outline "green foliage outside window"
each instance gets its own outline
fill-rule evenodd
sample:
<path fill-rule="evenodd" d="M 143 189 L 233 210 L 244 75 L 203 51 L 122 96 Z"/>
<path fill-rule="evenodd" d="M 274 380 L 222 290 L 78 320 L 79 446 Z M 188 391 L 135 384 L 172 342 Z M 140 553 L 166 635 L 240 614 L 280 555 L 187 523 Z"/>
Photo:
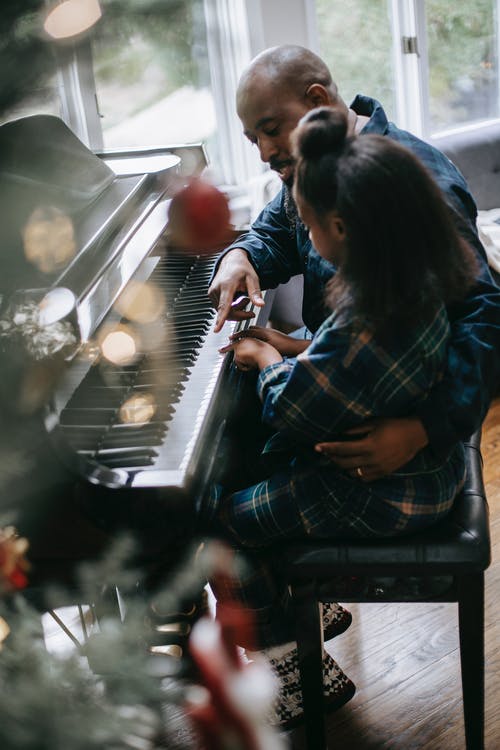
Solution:
<path fill-rule="evenodd" d="M 428 51 L 430 131 L 434 132 L 467 122 L 499 116 L 499 97 L 496 0 L 426 0 L 425 7 Z M 349 102 L 355 93 L 361 92 L 379 99 L 390 117 L 395 117 L 391 26 L 388 0 L 353 0 L 348 7 L 338 0 L 316 0 L 317 21 L 320 41 L 320 52 L 330 67 L 344 99 Z"/>
<path fill-rule="evenodd" d="M 99 46 L 100 64 L 99 74 L 104 78 L 121 78 L 124 84 L 138 77 L 153 61 L 168 74 L 169 82 L 172 90 L 197 78 L 199 72 L 197 62 L 193 57 L 193 47 L 196 42 L 196 19 L 201 15 L 203 21 L 203 6 L 201 0 L 170 0 L 142 2 L 138 0 L 103 0 L 103 22 L 95 28 L 94 43 Z"/>
<path fill-rule="evenodd" d="M 137 112 L 186 85 L 203 86 L 209 83 L 209 69 L 206 48 L 203 0 L 123 0 L 103 0 L 103 21 L 96 26 L 93 35 L 93 61 L 101 112 L 105 117 L 103 126 L 108 127 Z M 129 91 L 124 108 L 119 106 L 115 98 L 121 91 Z"/>
<path fill-rule="evenodd" d="M 357 93 L 363 93 L 381 101 L 388 115 L 392 116 L 393 108 L 392 38 L 387 0 L 356 0 L 348 4 L 335 0 L 316 0 L 317 23 L 320 41 L 320 54 L 330 67 L 334 80 L 338 84 L 340 93 L 348 104 Z"/>
<path fill-rule="evenodd" d="M 483 118 L 498 116 L 498 77 L 496 21 L 493 0 L 455 0 L 454 4 L 446 0 L 426 0 L 426 15 L 428 35 L 429 69 L 429 84 L 431 124 L 433 130 Z"/>
<path fill-rule="evenodd" d="M 3 0 L 0 18 L 0 117 L 46 82 L 55 69 L 55 59 L 50 48 L 38 33 L 39 15 L 43 7 L 43 0 L 26 0 L 21 4 L 16 0 Z"/>

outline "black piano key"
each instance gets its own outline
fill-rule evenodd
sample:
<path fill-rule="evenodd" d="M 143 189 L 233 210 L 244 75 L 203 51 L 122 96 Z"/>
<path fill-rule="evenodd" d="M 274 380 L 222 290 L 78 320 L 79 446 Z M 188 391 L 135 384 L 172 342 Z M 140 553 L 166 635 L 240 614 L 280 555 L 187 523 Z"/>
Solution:
<path fill-rule="evenodd" d="M 120 404 L 126 396 L 129 389 L 127 386 L 118 387 L 114 386 L 93 386 L 84 392 L 80 392 L 71 399 L 70 404 L 71 408 L 86 408 L 97 407 Z"/>
<path fill-rule="evenodd" d="M 111 457 L 100 453 L 96 454 L 96 459 L 107 467 L 116 469 L 120 468 L 132 470 L 136 470 L 142 468 L 153 465 L 154 461 L 158 454 L 152 451 L 147 451 L 142 454 L 138 451 L 130 454 L 126 453 L 122 455 L 118 455 Z"/>
<path fill-rule="evenodd" d="M 141 448 L 138 450 L 132 446 L 124 446 L 120 448 L 100 448 L 98 451 L 99 456 L 110 462 L 116 459 L 121 459 L 125 456 L 131 457 L 139 454 L 149 458 L 153 458 L 158 454 L 155 450 L 147 448 Z"/>
<path fill-rule="evenodd" d="M 153 389 L 157 386 L 160 388 L 166 374 L 168 375 L 170 381 L 170 376 L 175 376 L 177 385 L 181 384 L 187 380 L 189 376 L 189 368 L 183 366 L 173 371 L 169 369 L 166 373 L 163 368 L 153 367 L 141 370 L 137 375 L 134 385 L 135 388 L 145 388 L 149 387 Z M 172 385 L 172 391 L 174 391 L 175 385 Z"/>
<path fill-rule="evenodd" d="M 161 429 L 157 429 L 153 431 L 140 431 L 125 433 L 120 433 L 116 434 L 113 430 L 107 433 L 101 445 L 101 449 L 107 449 L 118 448 L 127 446 L 136 447 L 145 447 L 159 445 L 162 443 L 166 431 L 164 427 Z"/>
<path fill-rule="evenodd" d="M 175 311 L 175 321 L 188 322 L 196 323 L 200 321 L 200 313 L 195 309 L 193 310 L 191 306 L 187 306 L 185 310 L 180 309 Z"/>
<path fill-rule="evenodd" d="M 188 352 L 177 352 L 176 359 L 184 365 L 192 365 L 195 363 L 197 356 L 197 352 L 186 351 Z"/>
<path fill-rule="evenodd" d="M 63 426 L 70 425 L 76 427 L 89 425 L 104 428 L 112 422 L 116 414 L 116 410 L 111 408 L 105 409 L 82 409 L 84 408 L 75 409 L 68 407 L 62 412 L 60 421 Z"/>
<path fill-rule="evenodd" d="M 187 353 L 191 353 L 196 354 L 200 348 L 202 341 L 198 344 L 195 342 L 188 340 L 179 340 L 173 351 L 170 349 L 170 354 L 176 358 L 176 360 L 181 361 L 183 355 Z M 169 354 L 169 350 L 159 350 L 159 355 L 167 355 Z"/>
<path fill-rule="evenodd" d="M 174 333 L 178 337 L 183 337 L 188 335 L 192 332 L 194 332 L 202 334 L 206 334 L 210 328 L 210 324 L 204 322 L 174 321 L 173 329 Z"/>
<path fill-rule="evenodd" d="M 96 428 L 87 429 L 88 426 L 81 426 L 77 429 L 69 429 L 63 428 L 63 434 L 71 446 L 76 450 L 94 454 L 103 430 L 100 428 L 96 429 Z"/>
<path fill-rule="evenodd" d="M 194 333 L 189 333 L 189 334 L 179 338 L 176 344 L 176 349 L 182 348 L 184 349 L 189 347 L 194 350 L 200 348 L 203 341 L 203 337 Z M 168 350 L 163 350 L 159 349 L 157 353 L 161 355 L 164 354 L 168 354 Z"/>
<path fill-rule="evenodd" d="M 62 412 L 61 425 L 70 425 L 74 427 L 87 425 L 100 426 L 105 427 L 113 422 L 117 413 L 116 409 L 110 408 L 80 408 L 76 409 L 72 408 L 67 408 Z M 157 420 L 166 421 L 173 411 L 172 405 L 159 404 L 153 404 L 155 411 L 154 415 Z"/>

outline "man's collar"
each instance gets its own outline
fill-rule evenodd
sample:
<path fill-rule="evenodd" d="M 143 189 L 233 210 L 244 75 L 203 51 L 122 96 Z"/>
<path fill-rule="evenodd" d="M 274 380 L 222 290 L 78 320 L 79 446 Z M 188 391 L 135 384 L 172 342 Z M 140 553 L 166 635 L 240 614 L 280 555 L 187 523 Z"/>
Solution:
<path fill-rule="evenodd" d="M 363 128 L 361 132 L 364 134 L 370 133 L 383 135 L 387 133 L 389 125 L 387 117 L 382 106 L 377 100 L 358 93 L 349 107 L 358 115 L 369 117 L 369 121 Z"/>

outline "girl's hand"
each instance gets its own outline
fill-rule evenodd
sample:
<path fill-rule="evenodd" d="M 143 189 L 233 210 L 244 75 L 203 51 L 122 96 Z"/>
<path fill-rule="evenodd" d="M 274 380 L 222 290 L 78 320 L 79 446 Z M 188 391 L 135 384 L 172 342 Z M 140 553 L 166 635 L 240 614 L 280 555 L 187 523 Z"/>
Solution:
<path fill-rule="evenodd" d="M 246 337 L 230 343 L 219 350 L 222 354 L 230 351 L 234 351 L 234 363 L 238 369 L 246 371 L 254 369 L 261 370 L 268 365 L 278 363 L 282 361 L 282 357 L 278 350 L 268 343 L 251 337 Z"/>
<path fill-rule="evenodd" d="M 275 329 L 256 326 L 251 326 L 246 329 L 231 335 L 230 340 L 235 342 L 248 338 L 253 338 L 268 343 L 282 355 L 294 357 L 306 350 L 310 343 L 310 340 L 300 339 L 296 339 L 281 332 Z"/>

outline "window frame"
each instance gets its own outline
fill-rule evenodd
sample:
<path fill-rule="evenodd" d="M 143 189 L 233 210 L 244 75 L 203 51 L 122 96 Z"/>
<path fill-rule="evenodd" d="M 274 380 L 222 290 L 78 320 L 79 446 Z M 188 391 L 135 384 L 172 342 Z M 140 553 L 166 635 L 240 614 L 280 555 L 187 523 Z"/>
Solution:
<path fill-rule="evenodd" d="M 266 169 L 261 163 L 255 150 L 245 141 L 234 108 L 234 97 L 239 75 L 250 59 L 262 49 L 285 41 L 304 45 L 318 52 L 319 48 L 314 0 L 274 0 L 272 7 L 264 0 L 204 0 L 211 82 L 215 103 L 221 161 L 221 177 L 226 184 L 243 185 Z M 395 86 L 396 120 L 398 125 L 425 139 L 444 134 L 474 130 L 487 124 L 500 123 L 500 117 L 462 124 L 447 130 L 431 131 L 429 111 L 428 63 L 425 0 L 388 0 L 390 9 L 393 66 Z M 103 150 L 103 138 L 93 72 L 91 43 L 87 40 L 59 50 L 60 66 L 62 117 L 83 142 L 94 151 Z M 417 51 L 409 52 L 403 49 L 403 37 L 416 39 Z M 500 51 L 500 0 L 496 0 L 497 14 L 497 42 Z M 286 29 L 278 22 L 286 11 Z M 281 2 L 283 6 L 283 14 L 277 8 Z"/>
<path fill-rule="evenodd" d="M 500 117 L 488 118 L 459 124 L 455 127 L 445 129 L 433 130 L 430 125 L 429 96 L 429 67 L 425 0 L 390 0 L 391 4 L 394 67 L 396 76 L 396 108 L 398 124 L 402 127 L 427 140 L 454 133 L 467 132 L 500 122 Z M 496 34 L 499 59 L 500 61 L 500 0 L 496 0 Z M 416 38 L 417 52 L 405 53 L 403 49 L 403 37 Z"/>
<path fill-rule="evenodd" d="M 62 119 L 70 128 L 92 151 L 103 150 L 103 133 L 99 114 L 95 80 L 94 76 L 91 44 L 89 39 L 78 43 L 68 44 L 57 49 L 56 51 L 60 84 L 60 91 Z"/>

